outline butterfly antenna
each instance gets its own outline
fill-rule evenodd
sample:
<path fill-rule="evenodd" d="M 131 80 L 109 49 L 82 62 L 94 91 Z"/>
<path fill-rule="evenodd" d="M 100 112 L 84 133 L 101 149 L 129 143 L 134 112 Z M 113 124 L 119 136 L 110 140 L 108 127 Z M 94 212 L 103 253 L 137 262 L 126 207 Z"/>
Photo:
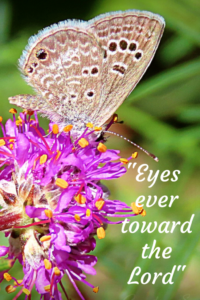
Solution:
<path fill-rule="evenodd" d="M 116 136 L 121 138 L 125 140 L 142 151 L 146 154 L 152 158 L 157 162 L 159 161 L 158 157 L 157 157 L 153 154 L 149 152 L 137 144 L 133 142 L 127 138 L 117 133 L 110 131 L 106 131 L 108 130 L 104 131 L 104 133 L 108 133 Z"/>

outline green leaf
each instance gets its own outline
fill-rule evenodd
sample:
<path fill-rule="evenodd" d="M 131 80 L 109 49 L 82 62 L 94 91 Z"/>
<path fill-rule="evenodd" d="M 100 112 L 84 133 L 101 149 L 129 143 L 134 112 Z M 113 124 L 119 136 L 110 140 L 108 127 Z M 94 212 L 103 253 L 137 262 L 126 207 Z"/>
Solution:
<path fill-rule="evenodd" d="M 152 78 L 146 81 L 141 83 L 134 92 L 133 97 L 131 95 L 128 100 L 129 101 L 134 102 L 139 100 L 145 97 L 147 97 L 151 94 L 160 92 L 162 89 L 166 88 L 170 88 L 170 85 L 181 84 L 179 83 L 189 79 L 200 75 L 200 59 L 196 59 L 189 62 L 181 64 L 181 65 L 173 68 L 155 76 Z"/>
<path fill-rule="evenodd" d="M 11 13 L 11 7 L 8 1 L 1 0 L 0 5 L 0 44 L 1 44 L 6 41 L 6 40 L 8 37 L 10 29 Z"/>
<path fill-rule="evenodd" d="M 194 219 L 193 226 L 193 232 L 188 236 L 184 238 L 182 242 L 178 246 L 176 249 L 176 258 L 174 259 L 174 263 L 176 266 L 181 265 L 181 266 L 186 265 L 186 268 L 184 272 L 180 271 L 175 273 L 173 278 L 174 284 L 170 285 L 161 285 L 159 292 L 158 298 L 160 297 L 164 300 L 171 300 L 181 281 L 187 269 L 187 265 L 188 265 L 195 248 L 196 248 L 200 239 L 199 236 L 199 232 L 195 226 L 194 225 L 196 222 L 196 226 L 199 220 L 200 216 L 199 212 L 195 217 Z"/>

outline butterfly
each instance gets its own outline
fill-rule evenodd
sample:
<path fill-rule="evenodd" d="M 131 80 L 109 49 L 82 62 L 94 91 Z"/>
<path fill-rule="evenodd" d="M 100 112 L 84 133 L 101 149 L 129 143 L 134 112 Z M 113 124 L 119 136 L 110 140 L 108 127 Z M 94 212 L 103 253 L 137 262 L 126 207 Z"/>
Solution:
<path fill-rule="evenodd" d="M 31 37 L 19 61 L 19 68 L 28 84 L 34 88 L 36 95 L 19 95 L 9 98 L 9 102 L 23 108 L 36 111 L 63 127 L 69 124 L 73 125 L 72 136 L 79 136 L 85 129 L 88 122 L 100 127 L 106 122 L 123 102 L 135 87 L 145 72 L 153 58 L 162 36 L 165 24 L 164 19 L 159 15 L 144 11 L 130 10 L 131 11 L 105 13 L 89 21 L 71 20 L 63 21 L 41 30 L 38 34 Z"/>

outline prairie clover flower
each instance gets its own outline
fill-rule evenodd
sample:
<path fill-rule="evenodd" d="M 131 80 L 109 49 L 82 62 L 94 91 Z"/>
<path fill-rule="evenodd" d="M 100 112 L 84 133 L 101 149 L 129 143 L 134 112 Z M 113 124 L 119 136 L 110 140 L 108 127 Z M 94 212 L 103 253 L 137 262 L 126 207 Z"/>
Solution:
<path fill-rule="evenodd" d="M 9 240 L 9 247 L 0 246 L 0 255 L 7 263 L 4 271 L 0 272 L 0 279 L 10 281 L 12 278 L 15 282 L 7 286 L 6 291 L 10 293 L 16 291 L 15 299 L 25 292 L 25 299 L 31 299 L 31 289 L 35 286 L 42 299 L 62 299 L 58 286 L 62 289 L 67 299 L 69 299 L 61 280 L 66 273 L 82 300 L 83 298 L 74 281 L 81 281 L 92 288 L 94 292 L 98 292 L 98 288 L 86 281 L 86 274 L 95 274 L 94 266 L 97 261 L 97 257 L 87 254 L 96 248 L 95 235 L 100 239 L 104 238 L 107 224 L 116 224 L 124 221 L 110 221 L 107 217 L 128 217 L 140 214 L 145 215 L 145 211 L 139 210 L 134 204 L 130 207 L 126 204 L 117 200 L 109 200 L 109 190 L 99 182 L 103 179 L 107 180 L 121 177 L 126 171 L 124 165 L 132 158 L 120 160 L 119 151 L 107 149 L 101 136 L 97 139 L 95 132 L 101 129 L 97 128 L 92 129 L 92 124 L 88 124 L 87 129 L 78 139 L 73 140 L 70 135 L 71 125 L 66 126 L 60 133 L 58 124 L 49 124 L 49 134 L 45 137 L 45 131 L 40 126 L 35 113 L 35 119 L 31 119 L 32 113 L 28 111 L 21 113 L 16 121 L 16 110 L 12 109 L 13 121 L 9 119 L 3 127 L 1 117 L 0 124 L 3 136 L 0 140 L 0 204 L 2 208 L 0 212 L 0 229 Z M 23 265 L 24 277 L 21 281 L 8 273 L 17 259 Z"/>

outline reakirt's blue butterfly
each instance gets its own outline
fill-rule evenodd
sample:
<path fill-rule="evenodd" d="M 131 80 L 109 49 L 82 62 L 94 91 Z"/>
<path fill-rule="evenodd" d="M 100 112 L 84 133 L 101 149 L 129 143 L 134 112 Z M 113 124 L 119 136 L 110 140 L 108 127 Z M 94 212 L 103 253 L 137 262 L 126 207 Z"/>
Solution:
<path fill-rule="evenodd" d="M 91 122 L 96 126 L 102 126 L 122 103 L 134 88 L 151 62 L 159 43 L 163 32 L 165 23 L 161 16 L 148 12 L 131 10 L 123 12 L 114 12 L 101 15 L 87 22 L 71 20 L 64 21 L 46 28 L 31 38 L 19 61 L 19 66 L 26 80 L 35 90 L 38 95 L 19 95 L 9 98 L 9 102 L 24 108 L 38 111 L 44 116 L 64 127 L 69 124 L 73 125 L 72 136 L 76 136 L 83 132 L 87 123 Z"/>

